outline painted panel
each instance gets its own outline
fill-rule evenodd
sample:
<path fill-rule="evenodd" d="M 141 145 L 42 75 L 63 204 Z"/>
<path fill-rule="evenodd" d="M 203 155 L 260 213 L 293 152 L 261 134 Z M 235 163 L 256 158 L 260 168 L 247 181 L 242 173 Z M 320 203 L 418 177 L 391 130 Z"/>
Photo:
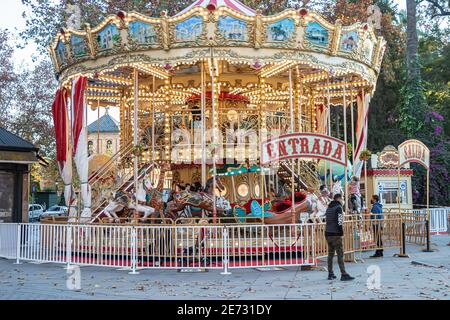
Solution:
<path fill-rule="evenodd" d="M 290 39 L 294 33 L 295 27 L 295 23 L 293 19 L 291 18 L 286 18 L 268 25 L 267 28 L 267 41 L 272 42 L 282 41 L 286 41 Z"/>
<path fill-rule="evenodd" d="M 71 46 L 72 52 L 75 57 L 83 56 L 87 55 L 87 47 L 86 42 L 84 38 L 78 36 L 72 35 L 71 38 Z"/>
<path fill-rule="evenodd" d="M 116 44 L 120 43 L 121 39 L 120 37 L 118 28 L 114 25 L 112 24 L 108 24 L 104 29 L 97 34 L 97 40 L 100 50 L 104 50 L 113 48 L 115 44 Z"/>
<path fill-rule="evenodd" d="M 373 42 L 369 39 L 371 38 L 366 38 L 363 43 L 362 52 L 365 58 L 370 61 L 372 57 L 373 51 L 373 46 L 374 48 Z"/>
<path fill-rule="evenodd" d="M 316 21 L 312 21 L 314 22 L 310 22 L 307 24 L 306 33 L 306 38 L 310 43 L 321 46 L 328 46 L 329 40 L 329 33 L 327 29 L 326 29 Z"/>
<path fill-rule="evenodd" d="M 218 28 L 220 33 L 228 40 L 247 41 L 248 39 L 248 29 L 246 21 L 241 20 L 228 16 L 221 16 L 218 21 Z"/>
<path fill-rule="evenodd" d="M 341 39 L 340 49 L 343 51 L 352 51 L 357 48 L 358 40 L 358 35 L 356 31 L 352 31 L 348 32 L 344 32 Z"/>
<path fill-rule="evenodd" d="M 157 42 L 157 35 L 154 25 L 139 21 L 134 21 L 129 23 L 129 31 L 132 39 L 136 42 L 142 44 L 156 44 Z"/>
<path fill-rule="evenodd" d="M 175 25 L 175 41 L 179 42 L 183 42 L 194 41 L 202 34 L 203 26 L 203 22 L 202 18 L 197 16 L 192 17 Z"/>
<path fill-rule="evenodd" d="M 55 51 L 58 64 L 61 65 L 65 63 L 66 61 L 66 48 L 65 44 L 61 41 L 59 41 Z"/>

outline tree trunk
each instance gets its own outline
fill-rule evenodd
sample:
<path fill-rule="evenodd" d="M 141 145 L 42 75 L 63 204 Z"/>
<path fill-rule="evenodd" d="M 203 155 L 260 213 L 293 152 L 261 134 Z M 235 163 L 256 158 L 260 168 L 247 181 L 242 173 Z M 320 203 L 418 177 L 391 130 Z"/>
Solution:
<path fill-rule="evenodd" d="M 419 75 L 418 52 L 418 46 L 417 23 L 416 8 L 416 4 L 415 0 L 406 0 L 407 10 L 407 47 L 406 54 L 407 70 L 407 74 L 408 80 L 416 79 Z"/>

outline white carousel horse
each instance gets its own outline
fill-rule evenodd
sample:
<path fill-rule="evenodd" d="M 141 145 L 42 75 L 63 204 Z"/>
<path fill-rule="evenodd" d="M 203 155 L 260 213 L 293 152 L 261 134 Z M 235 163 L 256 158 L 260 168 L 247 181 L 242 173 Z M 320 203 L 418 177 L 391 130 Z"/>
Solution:
<path fill-rule="evenodd" d="M 318 197 L 315 193 L 311 192 L 307 195 L 306 199 L 308 206 L 308 210 L 309 216 L 307 220 L 311 220 L 310 221 L 319 223 L 323 221 L 328 204 L 323 197 Z"/>
<path fill-rule="evenodd" d="M 146 198 L 147 192 L 151 187 L 151 183 L 149 179 L 145 178 L 138 184 L 137 193 L 134 194 L 134 196 L 137 200 L 137 205 L 126 193 L 120 192 L 113 194 L 113 199 L 109 203 L 103 210 L 106 215 L 111 219 L 118 221 L 119 218 L 117 214 L 119 212 L 126 208 L 134 210 L 138 212 L 142 212 L 144 215 L 141 219 L 145 219 L 155 212 L 155 209 L 141 203 L 146 203 Z"/>

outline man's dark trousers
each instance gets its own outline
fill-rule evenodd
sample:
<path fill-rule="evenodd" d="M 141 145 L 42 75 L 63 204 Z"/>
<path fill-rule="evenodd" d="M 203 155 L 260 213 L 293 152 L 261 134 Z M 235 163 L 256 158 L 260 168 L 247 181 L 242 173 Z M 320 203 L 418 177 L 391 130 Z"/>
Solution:
<path fill-rule="evenodd" d="M 328 257 L 327 261 L 328 265 L 328 272 L 331 273 L 333 272 L 333 260 L 334 254 L 336 251 L 338 263 L 340 270 L 341 274 L 346 274 L 344 263 L 344 256 L 343 247 L 342 236 L 326 236 L 326 238 L 328 245 Z"/>
<path fill-rule="evenodd" d="M 382 255 L 383 253 L 382 232 L 383 228 L 380 221 L 379 223 L 378 221 L 373 224 L 374 239 L 375 237 L 376 241 L 377 248 L 382 248 L 376 250 L 375 255 Z"/>

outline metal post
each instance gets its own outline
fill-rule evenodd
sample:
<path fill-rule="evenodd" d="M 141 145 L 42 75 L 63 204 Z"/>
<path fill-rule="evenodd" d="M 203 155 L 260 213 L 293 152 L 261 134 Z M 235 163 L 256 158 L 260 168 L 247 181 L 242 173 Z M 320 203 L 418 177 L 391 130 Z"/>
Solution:
<path fill-rule="evenodd" d="M 69 224 L 66 229 L 66 260 L 67 264 L 66 269 L 70 269 L 72 250 L 71 251 L 72 242 L 72 226 Z"/>
<path fill-rule="evenodd" d="M 13 264 L 21 264 L 20 259 L 20 253 L 22 238 L 22 234 L 21 229 L 22 231 L 22 224 L 18 223 L 17 226 L 17 234 L 16 251 L 16 262 Z"/>
<path fill-rule="evenodd" d="M 132 227 L 131 232 L 131 269 L 132 271 L 128 273 L 131 274 L 138 274 L 140 273 L 136 271 L 137 259 L 137 238 L 136 231 L 135 227 Z"/>
<path fill-rule="evenodd" d="M 430 246 L 430 218 L 429 199 L 429 168 L 427 168 L 427 195 L 426 202 L 427 200 L 426 219 L 426 224 L 425 222 L 426 230 L 426 249 L 422 251 L 424 252 L 431 252 L 435 251 L 431 249 Z"/>
<path fill-rule="evenodd" d="M 229 261 L 229 255 L 228 248 L 229 250 L 228 243 L 228 231 L 227 227 L 223 227 L 223 246 L 222 244 L 223 250 L 223 254 L 222 259 L 224 268 L 223 272 L 220 273 L 223 275 L 229 275 L 232 273 L 228 271 Z"/>

